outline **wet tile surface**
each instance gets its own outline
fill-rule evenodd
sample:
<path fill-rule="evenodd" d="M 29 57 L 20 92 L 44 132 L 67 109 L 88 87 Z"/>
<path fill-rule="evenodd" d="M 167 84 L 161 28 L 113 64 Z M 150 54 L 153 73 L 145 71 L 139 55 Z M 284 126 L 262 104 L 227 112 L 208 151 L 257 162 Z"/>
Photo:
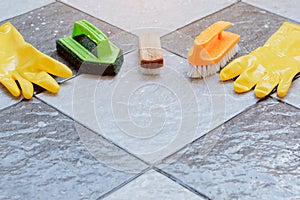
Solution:
<path fill-rule="evenodd" d="M 226 123 L 221 127 L 203 137 L 167 160 L 161 166 L 163 170 L 204 194 L 213 199 L 300 199 L 300 158 L 300 138 L 299 134 L 300 128 L 299 124 L 300 118 L 299 110 L 274 100 L 269 100 L 259 103 L 249 110 Z"/>
<path fill-rule="evenodd" d="M 54 96 L 46 92 L 37 96 L 39 98 L 77 120 L 131 152 L 145 160 L 152 163 L 157 161 L 174 152 L 190 142 L 211 130 L 258 101 L 253 94 L 237 95 L 233 91 L 231 82 L 223 83 L 219 81 L 218 74 L 203 80 L 191 80 L 186 75 L 188 64 L 186 60 L 165 51 L 164 53 L 165 65 L 160 76 L 144 76 L 139 71 L 138 51 L 125 55 L 125 61 L 119 74 L 115 78 L 81 75 L 63 84 L 59 94 Z"/>
<path fill-rule="evenodd" d="M 146 167 L 143 163 L 132 157 L 122 150 L 79 125 L 74 123 L 71 119 L 63 115 L 56 110 L 37 100 L 34 99 L 30 101 L 20 103 L 10 108 L 0 112 L 1 131 L 0 132 L 0 175 L 1 179 L 0 186 L 0 199 L 95 199 L 122 183 L 133 177 Z"/>
<path fill-rule="evenodd" d="M 137 38 L 131 34 L 123 31 L 122 30 L 97 19 L 75 9 L 58 2 L 57 2 L 41 8 L 9 20 L 19 31 L 23 36 L 25 40 L 42 52 L 60 61 L 68 66 L 72 69 L 74 75 L 76 75 L 78 70 L 65 61 L 61 56 L 57 54 L 56 47 L 56 41 L 60 38 L 68 36 L 72 34 L 73 25 L 75 21 L 84 19 L 90 22 L 98 28 L 109 37 L 112 42 L 122 49 L 124 53 L 137 48 Z M 60 78 L 56 78 L 60 83 L 66 79 Z M 4 20 L 1 24 L 5 22 Z"/>
<path fill-rule="evenodd" d="M 240 50 L 237 56 L 245 55 L 260 46 L 264 44 L 267 39 L 277 30 L 284 21 L 292 21 L 276 15 L 243 3 L 238 3 L 236 4 L 218 12 L 218 13 L 211 15 L 193 23 L 179 30 L 167 35 L 162 38 L 162 46 L 167 49 L 181 56 L 186 57 L 188 51 L 193 45 L 194 38 L 209 26 L 214 23 L 221 20 L 231 22 L 235 25 L 228 29 L 228 31 L 239 34 L 241 37 L 240 43 L 239 41 Z M 180 40 L 180 42 L 176 41 Z"/>
<path fill-rule="evenodd" d="M 295 0 L 285 1 L 276 1 L 276 3 L 275 3 L 271 1 L 250 0 L 249 0 L 242 0 L 245 2 L 250 4 L 261 8 L 277 14 L 300 22 L 300 15 L 299 10 L 300 8 L 299 1 Z"/>
<path fill-rule="evenodd" d="M 300 199 L 299 110 L 299 79 L 295 80 L 287 96 L 279 102 L 275 93 L 271 98 L 258 103 L 252 91 L 242 95 L 234 94 L 232 81 L 221 83 L 217 74 L 202 80 L 191 80 L 186 75 L 188 64 L 185 57 L 196 36 L 213 22 L 225 20 L 235 23 L 229 30 L 241 35 L 239 56 L 248 53 L 264 43 L 279 27 L 283 21 L 300 22 L 298 11 L 299 5 L 294 1 L 269 1 L 246 0 L 242 2 L 235 0 L 210 1 L 206 0 L 172 1 L 93 1 L 63 0 L 63 2 L 47 0 L 21 2 L 12 0 L 0 2 L 1 24 L 7 21 L 12 22 L 28 42 L 41 51 L 70 66 L 64 59 L 57 54 L 55 40 L 71 34 L 74 21 L 86 19 L 95 25 L 126 53 L 125 62 L 118 77 L 101 77 L 89 75 L 81 75 L 69 80 L 57 78 L 62 85 L 60 93 L 55 95 L 44 92 L 31 100 L 14 99 L 0 84 L 0 199 L 201 199 L 206 196 L 213 199 Z M 144 76 L 139 71 L 137 44 L 137 37 L 133 35 L 151 31 L 168 34 L 162 38 L 162 46 L 175 54 L 164 51 L 165 65 L 160 76 Z M 144 174 L 146 165 L 136 156 L 160 168 L 159 172 L 151 170 Z M 71 66 L 76 76 L 78 70 Z M 44 90 L 36 88 L 37 93 Z M 183 148 L 179 153 L 171 154 Z M 159 164 L 167 156 L 171 156 Z"/>
<path fill-rule="evenodd" d="M 293 81 L 289 90 L 287 94 L 284 98 L 279 98 L 277 95 L 277 93 L 272 94 L 272 98 L 273 97 L 287 103 L 299 108 L 300 108 L 300 80 L 298 79 Z"/>
<path fill-rule="evenodd" d="M 55 1 L 53 0 L 41 0 L 37 1 L 33 0 L 25 1 L 14 0 L 10 0 L 8 1 L 4 0 L 0 2 L 0 13 L 1 13 L 0 17 L 0 21 L 14 17 L 14 16 L 22 14 L 38 8 L 40 7 L 51 3 Z"/>
<path fill-rule="evenodd" d="M 136 200 L 141 199 L 149 200 L 156 199 L 180 199 L 199 200 L 204 199 L 197 195 L 184 188 L 175 182 L 164 176 L 159 173 L 152 170 L 152 171 L 142 175 L 114 193 L 106 198 L 103 199 L 108 200 L 125 200 L 132 199 Z"/>
<path fill-rule="evenodd" d="M 158 0 L 146 1 L 136 1 L 132 0 L 118 1 L 112 1 L 108 0 L 96 1 L 90 0 L 86 1 L 74 0 L 61 0 L 64 2 L 88 13 L 125 30 L 133 33 L 138 34 L 150 31 L 154 31 L 163 34 L 168 33 L 187 24 L 192 22 L 217 11 L 236 2 L 236 0 L 220 0 L 212 2 L 212 1 L 201 0 L 181 1 L 162 1 Z"/>

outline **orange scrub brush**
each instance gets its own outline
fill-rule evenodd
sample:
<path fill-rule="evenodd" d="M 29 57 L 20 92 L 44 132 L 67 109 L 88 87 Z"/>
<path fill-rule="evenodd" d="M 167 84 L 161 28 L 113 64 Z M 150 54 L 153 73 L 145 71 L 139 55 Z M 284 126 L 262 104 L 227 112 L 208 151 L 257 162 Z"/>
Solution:
<path fill-rule="evenodd" d="M 194 46 L 189 50 L 188 55 L 188 60 L 191 65 L 187 75 L 192 78 L 201 78 L 215 74 L 218 71 L 225 66 L 228 61 L 237 53 L 239 48 L 237 43 L 239 42 L 240 36 L 236 34 L 229 32 L 223 31 L 232 25 L 232 23 L 223 21 L 219 21 L 210 26 L 199 35 L 198 35 L 194 41 Z"/>

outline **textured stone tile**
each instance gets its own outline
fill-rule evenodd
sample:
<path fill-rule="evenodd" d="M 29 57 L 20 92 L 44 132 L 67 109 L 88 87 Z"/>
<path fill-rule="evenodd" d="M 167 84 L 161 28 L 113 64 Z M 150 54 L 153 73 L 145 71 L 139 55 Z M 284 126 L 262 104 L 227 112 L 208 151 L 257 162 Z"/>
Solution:
<path fill-rule="evenodd" d="M 240 56 L 248 53 L 260 46 L 264 44 L 267 39 L 277 30 L 284 21 L 291 21 L 284 18 L 276 15 L 243 3 L 238 3 L 214 14 L 195 22 L 167 35 L 162 38 L 162 46 L 167 49 L 186 58 L 188 50 L 193 45 L 193 41 L 195 37 L 212 24 L 220 20 L 232 22 L 235 25 L 227 30 L 239 34 L 241 38 L 239 45 L 241 48 L 239 54 L 236 56 Z"/>
<path fill-rule="evenodd" d="M 40 7 L 48 4 L 54 2 L 54 0 L 41 0 L 37 1 L 33 0 L 26 1 L 12 0 L 6 1 L 8 0 L 4 0 L 0 2 L 0 13 L 1 13 L 0 17 L 0 21 L 17 16 L 18 15 L 23 14 L 32 10 L 36 9 Z"/>
<path fill-rule="evenodd" d="M 300 138 L 299 134 L 300 130 L 300 114 L 299 110 L 279 102 L 270 99 L 257 104 L 252 108 L 244 113 L 226 123 L 221 127 L 209 133 L 202 138 L 196 141 L 164 162 L 161 166 L 162 169 L 202 193 L 213 199 L 300 199 Z"/>
<path fill-rule="evenodd" d="M 87 75 L 81 75 L 63 84 L 59 95 L 52 95 L 46 92 L 37 96 L 39 98 L 77 120 L 131 152 L 143 159 L 152 163 L 158 161 L 211 130 L 258 101 L 252 93 L 240 95 L 234 93 L 230 82 L 224 83 L 219 81 L 218 74 L 203 80 L 191 80 L 186 75 L 188 64 L 186 60 L 168 52 L 164 52 L 165 65 L 160 76 L 144 76 L 139 71 L 139 60 L 138 51 L 125 55 L 125 61 L 117 77 L 102 77 Z"/>
<path fill-rule="evenodd" d="M 280 0 L 275 3 L 272 1 L 249 0 L 243 0 L 244 2 L 249 3 L 253 5 L 269 11 L 280 15 L 297 21 L 300 22 L 300 15 L 299 10 L 300 8 L 299 1 L 295 0 L 283 1 L 285 0 Z"/>
<path fill-rule="evenodd" d="M 122 49 L 124 53 L 132 50 L 137 48 L 137 41 L 136 37 L 129 33 L 125 32 L 120 29 L 88 15 L 75 9 L 58 2 L 57 2 L 9 20 L 19 31 L 23 36 L 26 41 L 30 43 L 42 52 L 64 63 L 70 67 L 76 76 L 78 70 L 73 66 L 71 66 L 61 57 L 57 54 L 56 47 L 56 40 L 63 37 L 68 36 L 72 34 L 73 25 L 75 21 L 85 19 L 92 23 L 111 39 L 112 43 L 113 42 Z M 58 78 L 57 79 L 60 83 L 66 79 Z M 1 22 L 3 23 L 7 21 Z"/>
<path fill-rule="evenodd" d="M 300 80 L 298 79 L 297 79 L 293 81 L 289 90 L 287 94 L 284 98 L 279 98 L 275 92 L 272 96 L 273 97 L 279 99 L 282 101 L 283 101 L 299 108 L 300 108 Z"/>
<path fill-rule="evenodd" d="M 0 136 L 0 175 L 1 179 L 0 184 L 0 199 L 95 199 L 122 183 L 133 177 L 139 172 L 146 167 L 143 163 L 132 157 L 122 150 L 79 125 L 74 123 L 71 119 L 63 115 L 56 110 L 37 100 L 33 100 L 20 103 L 10 108 L 0 112 L 0 121 L 1 125 Z"/>
<path fill-rule="evenodd" d="M 158 0 L 146 1 L 136 1 L 132 0 L 114 1 L 107 0 L 97 1 L 89 0 L 85 1 L 75 0 L 61 0 L 64 2 L 114 25 L 128 31 L 138 34 L 147 31 L 155 31 L 164 34 L 172 31 L 185 25 L 217 11 L 236 2 L 236 0 L 220 0 L 216 1 L 198 0 L 184 1 L 182 0 L 178 1 L 174 0 L 170 1 L 162 1 Z"/>
<path fill-rule="evenodd" d="M 145 199 L 143 200 L 162 199 L 180 199 L 199 200 L 203 199 L 180 185 L 159 173 L 152 170 L 152 171 L 142 175 L 136 179 L 104 199 L 107 200 L 126 200 L 130 199 L 134 200 Z"/>
<path fill-rule="evenodd" d="M 0 110 L 10 106 L 17 103 L 23 99 L 21 97 L 17 98 L 13 97 L 7 90 L 7 89 L 0 84 Z"/>

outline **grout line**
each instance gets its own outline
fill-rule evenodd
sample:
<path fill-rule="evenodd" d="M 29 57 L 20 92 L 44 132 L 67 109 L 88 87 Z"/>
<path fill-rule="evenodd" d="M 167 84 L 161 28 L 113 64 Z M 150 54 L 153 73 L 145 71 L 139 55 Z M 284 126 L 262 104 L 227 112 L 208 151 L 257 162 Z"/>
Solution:
<path fill-rule="evenodd" d="M 72 117 L 53 106 L 54 105 L 49 104 L 40 98 L 36 96 L 35 97 L 35 98 L 47 105 L 54 109 L 65 116 L 72 120 L 73 122 L 78 124 L 95 134 L 105 140 L 122 150 L 131 156 L 135 158 L 143 163 L 148 166 L 149 166 L 152 164 L 145 161 L 134 154 L 125 149 L 117 144 L 113 141 L 98 133 L 92 129 L 88 127 L 82 123 L 72 118 Z"/>
<path fill-rule="evenodd" d="M 198 191 L 192 187 L 188 185 L 179 179 L 168 173 L 158 168 L 154 168 L 154 170 L 170 179 L 176 183 L 180 185 L 191 192 L 207 200 L 210 200 L 210 198 Z"/>
<path fill-rule="evenodd" d="M 102 22 L 106 23 L 106 24 L 111 26 L 117 29 L 121 32 L 125 32 L 131 35 L 136 37 L 136 35 L 132 33 L 121 28 L 109 23 L 110 22 L 105 21 L 90 14 L 75 7 L 73 7 L 73 6 L 59 0 L 57 0 L 57 2 L 66 6 L 73 9 L 79 11 L 77 12 L 83 13 L 89 16 L 90 17 L 91 17 Z"/>
<path fill-rule="evenodd" d="M 275 11 L 268 10 L 265 8 L 260 7 L 256 5 L 254 5 L 250 3 L 243 1 L 245 0 L 240 0 L 240 2 L 249 6 L 251 6 L 258 9 L 262 10 L 270 14 L 272 14 L 285 19 L 292 21 L 294 23 L 295 23 L 299 24 L 300 22 L 300 21 L 297 21 L 293 19 L 289 18 L 286 16 L 284 16 L 280 14 L 273 12 Z"/>
<path fill-rule="evenodd" d="M 271 97 L 272 99 L 279 102 L 294 108 L 298 110 L 300 110 L 300 108 L 294 105 L 284 101 L 284 100 L 276 98 L 277 97 Z"/>
<path fill-rule="evenodd" d="M 176 30 L 172 30 L 172 31 L 160 36 L 161 38 L 179 30 L 191 24 L 207 17 L 217 13 L 234 5 L 238 3 L 242 0 L 237 0 L 237 2 L 235 2 L 229 5 L 214 12 L 210 14 L 204 16 L 189 23 L 185 25 L 175 29 Z M 110 24 L 110 23 L 103 20 L 86 12 L 79 9 L 62 1 L 58 0 L 55 1 L 65 5 L 66 6 L 70 7 L 76 10 L 86 14 L 94 18 L 102 21 L 112 26 L 130 34 L 137 37 L 139 36 L 135 34 L 116 26 L 117 25 Z"/>
<path fill-rule="evenodd" d="M 111 190 L 105 193 L 98 198 L 96 199 L 103 199 L 112 194 L 115 192 L 116 192 L 127 185 L 131 182 L 135 180 L 152 169 L 153 168 L 149 167 L 147 168 L 131 178 L 127 180 L 121 184 L 117 186 Z"/>
<path fill-rule="evenodd" d="M 77 73 L 75 75 L 69 78 L 67 78 L 58 82 L 59 81 L 55 80 L 59 85 L 60 86 L 65 83 L 68 82 L 68 81 L 73 79 L 80 75 L 81 74 Z M 38 89 L 40 90 L 35 92 L 34 90 L 34 96 L 37 97 L 36 95 L 38 95 L 42 93 L 47 91 L 46 89 L 38 85 L 37 86 L 41 89 Z M 66 67 L 70 68 L 69 66 Z"/>
<path fill-rule="evenodd" d="M 22 99 L 21 100 L 10 105 L 1 109 L 0 108 L 0 112 L 4 111 L 20 103 L 24 100 L 24 98 Z"/>
<path fill-rule="evenodd" d="M 204 20 L 209 17 L 223 11 L 224 10 L 229 8 L 237 4 L 244 4 L 253 7 L 257 9 L 262 10 L 270 14 L 275 15 L 282 18 L 292 21 L 293 23 L 297 23 L 299 24 L 300 22 L 299 22 L 295 20 L 279 14 L 273 12 L 257 6 L 251 4 L 243 1 L 242 0 L 238 0 L 238 1 L 230 5 L 219 10 L 215 12 L 205 16 L 192 22 L 185 25 L 171 32 L 161 36 L 161 38 L 164 37 L 168 36 L 183 29 L 199 21 Z"/>
<path fill-rule="evenodd" d="M 169 159 L 176 154 L 180 152 L 189 147 L 189 146 L 205 137 L 206 135 L 220 128 L 224 125 L 228 123 L 230 121 L 236 118 L 241 116 L 242 115 L 246 112 L 247 112 L 251 109 L 255 107 L 257 104 L 261 102 L 262 101 L 257 101 L 257 102 L 241 111 L 241 112 L 234 116 L 229 119 L 228 119 L 221 124 L 211 130 L 210 130 L 199 137 L 196 138 L 189 143 L 185 145 L 171 154 L 158 161 L 153 164 L 153 166 L 157 166 L 158 165 L 163 164 L 163 162 Z M 170 164 L 173 163 L 172 161 Z"/>
<path fill-rule="evenodd" d="M 5 19 L 1 21 L 0 22 L 1 25 L 4 21 L 10 21 L 10 20 L 18 17 L 24 15 L 30 14 L 30 12 L 34 12 L 44 7 L 48 6 L 52 4 L 54 4 L 57 2 L 56 1 L 43 5 L 39 6 L 41 7 L 35 8 L 24 13 L 18 14 L 12 17 Z"/>
<path fill-rule="evenodd" d="M 171 53 L 177 56 L 179 56 L 179 57 L 184 59 L 187 60 L 187 58 L 183 56 L 178 53 L 173 51 L 168 48 L 164 47 L 161 48 L 165 50 L 166 50 L 166 51 Z"/>
<path fill-rule="evenodd" d="M 223 11 L 224 10 L 229 8 L 239 3 L 239 1 L 236 2 L 231 4 L 212 13 L 204 16 L 187 24 L 183 26 L 178 28 L 175 30 L 171 32 L 161 36 L 162 37 L 160 38 L 165 37 L 174 33 L 191 25 L 201 20 L 203 20 L 211 16 Z"/>

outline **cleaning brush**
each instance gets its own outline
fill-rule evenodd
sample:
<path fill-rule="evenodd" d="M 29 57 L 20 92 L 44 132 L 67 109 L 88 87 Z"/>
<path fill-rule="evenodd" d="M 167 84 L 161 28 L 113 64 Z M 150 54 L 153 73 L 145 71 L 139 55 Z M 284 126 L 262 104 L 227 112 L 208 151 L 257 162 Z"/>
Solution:
<path fill-rule="evenodd" d="M 238 43 L 240 39 L 240 35 L 229 32 L 223 31 L 232 25 L 232 23 L 223 21 L 220 21 L 215 23 L 209 27 L 196 37 L 194 41 L 194 46 L 189 50 L 188 55 L 188 60 L 190 64 L 190 68 L 188 72 L 188 76 L 192 78 L 203 78 L 214 74 L 226 65 L 226 63 L 239 51 Z"/>
<path fill-rule="evenodd" d="M 123 55 L 121 50 L 115 45 L 108 40 L 107 36 L 90 23 L 85 20 L 81 20 L 74 23 L 73 31 L 72 36 L 65 37 L 60 39 L 56 41 L 56 45 L 58 53 L 68 60 L 70 64 L 79 69 L 80 73 L 96 74 L 105 76 L 106 75 L 116 75 L 119 71 L 123 62 Z"/>

